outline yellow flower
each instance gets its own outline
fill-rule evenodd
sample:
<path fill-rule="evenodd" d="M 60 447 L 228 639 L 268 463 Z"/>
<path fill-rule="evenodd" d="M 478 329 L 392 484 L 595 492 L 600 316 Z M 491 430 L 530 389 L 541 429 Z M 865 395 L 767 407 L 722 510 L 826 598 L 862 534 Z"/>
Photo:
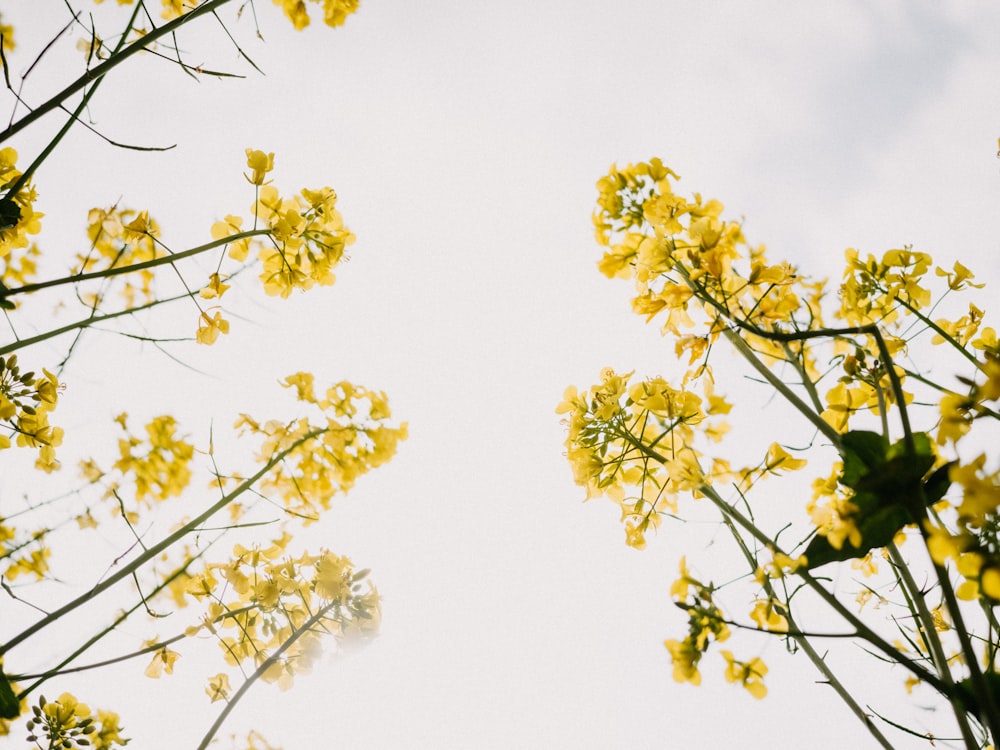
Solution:
<path fill-rule="evenodd" d="M 939 404 L 939 408 L 941 416 L 936 440 L 939 445 L 943 445 L 947 442 L 957 443 L 960 438 L 969 432 L 971 428 L 973 417 L 970 410 L 974 405 L 973 400 L 960 394 L 947 393 L 942 398 Z"/>
<path fill-rule="evenodd" d="M 292 23 L 296 30 L 301 30 L 309 25 L 310 20 L 304 0 L 274 0 L 274 5 L 280 5 L 286 16 Z"/>
<path fill-rule="evenodd" d="M 979 338 L 972 341 L 971 346 L 978 350 L 989 350 L 995 353 L 1000 351 L 1000 343 L 998 340 L 995 329 L 991 327 L 986 327 L 981 329 Z"/>
<path fill-rule="evenodd" d="M 274 169 L 274 153 L 264 153 L 263 151 L 246 148 L 247 164 L 251 171 L 251 175 L 245 175 L 249 182 L 254 185 L 261 186 L 265 184 L 264 178 L 267 173 Z"/>
<path fill-rule="evenodd" d="M 11 25 L 0 22 L 0 34 L 3 38 L 2 43 L 3 51 L 7 53 L 11 52 L 15 47 L 14 29 Z"/>
<path fill-rule="evenodd" d="M 168 674 L 172 674 L 173 670 L 173 665 L 180 656 L 178 652 L 173 651 L 164 646 L 155 652 L 152 660 L 146 669 L 144 673 L 146 677 L 157 679 L 164 673 Z M 145 645 L 152 645 L 156 642 L 155 638 L 151 643 Z"/>
<path fill-rule="evenodd" d="M 231 688 L 228 677 L 225 673 L 219 673 L 210 679 L 206 691 L 207 694 L 213 703 L 219 700 L 228 700 L 229 695 Z"/>
<path fill-rule="evenodd" d="M 686 556 L 681 556 L 679 564 L 680 577 L 671 585 L 670 594 L 675 601 L 686 601 L 690 585 L 694 582 L 686 565 Z"/>
<path fill-rule="evenodd" d="M 768 672 L 768 668 L 760 659 L 755 657 L 748 662 L 741 662 L 736 660 L 731 652 L 722 649 L 720 652 L 726 660 L 727 666 L 725 674 L 727 681 L 734 683 L 741 683 L 755 699 L 762 699 L 767 695 L 767 690 L 762 680 L 763 676 Z"/>
<path fill-rule="evenodd" d="M 994 601 L 1000 601 L 1000 569 L 991 566 L 981 572 L 979 583 L 982 593 Z"/>
<path fill-rule="evenodd" d="M 200 316 L 196 339 L 199 344 L 211 345 L 215 342 L 220 334 L 228 334 L 229 330 L 229 322 L 222 318 L 221 312 L 217 312 L 210 318 L 207 312 L 202 312 Z"/>
<path fill-rule="evenodd" d="M 153 227 L 146 211 L 141 211 L 133 221 L 123 225 L 123 237 L 127 240 L 137 241 L 152 233 Z"/>
<path fill-rule="evenodd" d="M 113 744 L 125 746 L 130 740 L 121 736 L 120 716 L 112 711 L 97 710 L 98 729 L 91 737 L 91 741 L 95 750 L 111 750 Z"/>
<path fill-rule="evenodd" d="M 977 288 L 981 288 L 985 286 L 984 284 L 974 284 L 970 280 L 975 277 L 974 273 L 967 268 L 962 264 L 956 261 L 953 266 L 953 272 L 946 271 L 940 267 L 936 268 L 936 274 L 940 276 L 947 276 L 949 289 L 956 291 L 968 286 Z"/>
<path fill-rule="evenodd" d="M 230 287 L 230 285 L 223 283 L 222 279 L 218 273 L 211 273 L 208 285 L 200 290 L 199 296 L 205 299 L 209 299 L 220 298 Z"/>
<path fill-rule="evenodd" d="M 300 372 L 287 376 L 280 384 L 284 387 L 295 389 L 298 400 L 313 403 L 317 401 L 314 391 L 314 375 L 304 372 Z"/>
<path fill-rule="evenodd" d="M 27 722 L 27 728 L 31 736 L 30 739 L 40 748 L 44 744 L 37 739 L 43 737 L 47 740 L 43 746 L 54 748 L 69 748 L 91 744 L 88 737 L 96 731 L 89 707 L 81 703 L 70 693 L 63 693 L 57 701 L 48 702 L 41 696 L 37 706 L 33 708 L 33 714 Z"/>
<path fill-rule="evenodd" d="M 932 525 L 929 520 L 924 520 L 924 527 L 927 531 L 927 545 L 930 556 L 938 565 L 945 565 L 949 559 L 957 560 L 961 554 L 967 550 L 973 542 L 972 537 L 967 534 L 952 535 L 949 531 L 939 526 Z"/>
<path fill-rule="evenodd" d="M 792 470 L 796 470 L 804 467 L 807 463 L 807 459 L 795 459 L 776 442 L 771 444 L 768 450 L 765 467 L 765 471 L 775 475 L 779 475 L 779 471 Z"/>
<path fill-rule="evenodd" d="M 351 577 L 351 561 L 344 557 L 340 557 L 325 551 L 315 565 L 315 573 L 314 584 L 316 592 L 320 597 L 329 601 L 336 601 L 342 599 L 350 594 Z"/>
<path fill-rule="evenodd" d="M 871 552 L 870 552 L 862 558 L 858 558 L 851 561 L 852 568 L 861 571 L 863 576 L 870 577 L 877 574 L 878 570 L 878 566 Z"/>
<path fill-rule="evenodd" d="M 964 465 L 954 464 L 949 471 L 949 480 L 963 488 L 962 501 L 958 508 L 959 519 L 965 524 L 980 527 L 990 524 L 990 518 L 995 516 L 1000 505 L 1000 471 L 989 473 L 984 471 L 986 455 L 981 453 L 976 459 Z"/>
<path fill-rule="evenodd" d="M 845 498 L 835 497 L 828 504 L 821 506 L 812 505 L 809 510 L 812 521 L 817 527 L 817 531 L 821 536 L 825 536 L 833 548 L 838 550 L 842 549 L 845 541 L 850 543 L 854 548 L 860 548 L 862 541 L 862 535 L 860 530 L 856 525 L 854 517 L 858 509 L 851 501 Z"/>
<path fill-rule="evenodd" d="M 327 26 L 335 27 L 343 25 L 347 17 L 351 14 L 357 11 L 360 0 L 323 0 L 324 22 Z"/>
<path fill-rule="evenodd" d="M 239 233 L 243 231 L 241 228 L 243 220 L 241 217 L 233 215 L 227 215 L 224 220 L 213 224 L 211 228 L 211 235 L 214 239 L 219 240 Z M 230 243 L 228 254 L 231 259 L 241 262 L 247 259 L 249 248 L 249 239 L 247 238 Z"/>
<path fill-rule="evenodd" d="M 779 633 L 788 631 L 788 621 L 783 615 L 779 613 L 779 605 L 772 600 L 758 600 L 755 604 L 750 616 L 756 623 L 759 629 L 766 630 Z"/>
<path fill-rule="evenodd" d="M 957 566 L 958 572 L 966 579 L 956 590 L 956 595 L 959 599 L 970 601 L 977 599 L 980 594 L 980 583 L 979 579 L 984 565 L 984 556 L 977 552 L 965 552 L 958 557 Z"/>
<path fill-rule="evenodd" d="M 671 654 L 673 669 L 673 676 L 676 682 L 689 682 L 693 685 L 700 685 L 701 677 L 697 667 L 702 653 L 690 639 L 679 641 L 671 639 L 665 641 L 664 645 Z"/>

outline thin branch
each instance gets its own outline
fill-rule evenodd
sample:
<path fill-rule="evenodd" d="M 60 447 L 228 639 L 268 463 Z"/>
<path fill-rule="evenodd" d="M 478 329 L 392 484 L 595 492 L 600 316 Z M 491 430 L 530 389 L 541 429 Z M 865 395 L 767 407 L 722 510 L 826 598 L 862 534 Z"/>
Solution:
<path fill-rule="evenodd" d="M 108 60 L 85 73 L 47 101 L 0 133 L 0 143 L 4 142 L 34 122 L 55 109 L 68 98 L 104 76 L 114 68 L 132 56 L 141 51 L 160 38 L 171 33 L 200 16 L 214 11 L 231 0 L 208 0 L 187 13 L 153 30 L 114 54 Z"/>

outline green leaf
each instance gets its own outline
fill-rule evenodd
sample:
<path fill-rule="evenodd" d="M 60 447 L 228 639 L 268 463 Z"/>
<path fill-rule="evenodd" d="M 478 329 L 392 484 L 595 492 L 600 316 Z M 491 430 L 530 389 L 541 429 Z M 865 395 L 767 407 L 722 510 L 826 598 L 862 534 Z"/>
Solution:
<path fill-rule="evenodd" d="M 902 506 L 892 505 L 887 507 L 877 508 L 855 521 L 862 538 L 860 547 L 854 547 L 847 539 L 840 549 L 835 549 L 826 537 L 817 535 L 811 541 L 804 551 L 807 561 L 806 569 L 810 570 L 831 562 L 862 558 L 871 550 L 883 547 L 890 543 L 898 531 L 912 521 L 910 515 Z M 876 505 L 878 501 L 867 498 L 867 505 Z M 851 499 L 856 504 L 860 496 Z"/>
<path fill-rule="evenodd" d="M 934 456 L 917 456 L 911 459 L 901 456 L 889 460 L 855 481 L 852 486 L 856 491 L 872 493 L 878 498 L 877 507 L 883 507 L 895 504 L 912 507 L 919 496 L 921 480 L 934 464 Z"/>
<path fill-rule="evenodd" d="M 917 456 L 933 456 L 933 451 L 930 439 L 927 433 L 921 432 L 911 434 L 914 446 L 914 451 Z M 886 459 L 890 459 L 898 457 L 907 455 L 906 441 L 901 439 L 888 448 L 886 455 Z"/>
<path fill-rule="evenodd" d="M 20 704 L 6 676 L 0 670 L 0 719 L 15 719 L 20 713 Z"/>
<path fill-rule="evenodd" d="M 0 231 L 13 227 L 21 220 L 21 208 L 10 198 L 0 199 Z"/>
<path fill-rule="evenodd" d="M 951 467 L 957 464 L 957 461 L 952 461 L 940 467 L 931 474 L 924 483 L 924 492 L 928 507 L 938 502 L 946 493 L 950 486 L 951 482 L 949 475 L 949 471 Z"/>
<path fill-rule="evenodd" d="M 985 723 L 981 708 L 973 688 L 973 683 L 970 677 L 956 683 L 957 691 L 962 703 L 968 712 L 977 718 L 981 723 Z M 982 675 L 987 684 L 987 688 L 994 697 L 994 699 L 1000 698 L 1000 674 L 993 672 L 987 672 Z"/>
<path fill-rule="evenodd" d="M 877 432 L 853 431 L 844 435 L 843 450 L 844 467 L 840 479 L 842 484 L 854 490 L 850 500 L 856 508 L 851 517 L 861 536 L 861 543 L 856 548 L 847 539 L 838 550 L 823 536 L 814 537 L 804 552 L 810 569 L 832 562 L 864 557 L 871 550 L 886 546 L 903 527 L 916 521 L 924 515 L 923 497 L 927 505 L 936 502 L 944 495 L 950 484 L 947 467 L 941 467 L 925 480 L 925 476 L 935 462 L 931 442 L 926 433 L 913 434 L 913 450 L 909 451 L 903 440 L 891 445 Z"/>
<path fill-rule="evenodd" d="M 889 446 L 888 441 L 880 434 L 875 432 L 858 430 L 845 433 L 842 438 L 844 466 L 841 477 L 841 482 L 850 487 L 855 487 L 854 483 L 872 469 L 884 463 Z"/>

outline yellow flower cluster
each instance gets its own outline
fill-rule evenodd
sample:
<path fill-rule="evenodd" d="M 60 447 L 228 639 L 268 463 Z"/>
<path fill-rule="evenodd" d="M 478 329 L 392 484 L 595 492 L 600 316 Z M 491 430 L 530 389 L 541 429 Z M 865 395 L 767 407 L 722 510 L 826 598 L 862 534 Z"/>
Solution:
<path fill-rule="evenodd" d="M 689 350 L 693 361 L 720 333 L 723 327 L 738 324 L 764 331 L 808 330 L 821 327 L 819 303 L 823 285 L 803 279 L 789 263 L 768 264 L 763 246 L 749 247 L 738 223 L 721 220 L 722 204 L 715 200 L 704 201 L 697 193 L 689 200 L 675 193 L 671 181 L 679 178 L 657 158 L 622 168 L 614 167 L 597 184 L 599 196 L 594 218 L 597 240 L 607 249 L 597 267 L 609 278 L 632 278 L 637 293 L 632 303 L 634 311 L 649 320 L 662 315 L 664 331 L 676 336 L 678 355 Z M 779 361 L 794 356 L 805 359 L 804 347 L 794 347 L 791 353 L 775 342 L 749 333 L 744 334 L 756 349 Z M 695 325 L 694 313 L 700 313 L 709 331 L 704 337 L 684 336 L 682 331 Z M 815 365 L 807 358 L 802 365 L 810 372 L 815 372 Z"/>
<path fill-rule="evenodd" d="M 984 286 L 973 282 L 975 273 L 957 261 L 950 270 L 933 266 L 932 256 L 905 248 L 886 251 L 880 260 L 869 254 L 863 261 L 855 248 L 847 249 L 844 277 L 839 293 L 839 309 L 834 314 L 852 326 L 879 326 L 889 354 L 894 356 L 905 351 L 908 334 L 915 322 L 933 329 L 932 345 L 950 344 L 974 362 L 977 350 L 986 356 L 975 364 L 988 378 L 1000 352 L 995 329 L 981 326 L 986 313 L 974 304 L 969 304 L 967 313 L 954 319 L 940 318 L 933 320 L 925 312 L 934 298 L 928 275 L 931 268 L 946 282 L 945 294 Z M 865 344 L 857 347 L 844 360 L 845 375 L 826 395 L 828 406 L 822 417 L 839 431 L 846 431 L 851 415 L 864 410 L 879 416 L 897 397 L 889 385 L 889 374 L 877 355 L 866 358 L 865 351 L 876 352 L 873 339 L 869 336 Z M 968 431 L 975 405 L 984 399 L 974 393 L 970 396 L 946 392 L 940 402 L 941 419 L 937 443 L 954 442 Z M 894 364 L 895 375 L 901 383 L 907 375 L 904 369 Z M 912 393 L 903 392 L 907 403 L 912 403 Z"/>
<path fill-rule="evenodd" d="M 706 460 L 698 441 L 719 442 L 729 427 L 720 417 L 730 411 L 731 405 L 715 392 L 710 378 L 701 379 L 702 395 L 683 387 L 675 388 L 660 376 L 629 384 L 632 373 L 620 374 L 607 367 L 601 374 L 601 383 L 583 394 L 570 385 L 556 411 L 565 415 L 567 456 L 577 484 L 586 487 L 587 499 L 604 494 L 619 505 L 628 545 L 641 549 L 645 546 L 647 532 L 658 527 L 663 515 L 677 512 L 679 495 L 688 493 L 698 498 L 706 487 L 720 481 L 735 481 L 745 489 L 761 478 L 803 468 L 807 461 L 795 458 L 776 442 L 771 444 L 759 465 L 734 470 L 725 459 L 715 457 L 706 470 Z"/>
<path fill-rule="evenodd" d="M 852 325 L 862 326 L 877 323 L 884 326 L 895 321 L 898 314 L 898 305 L 902 303 L 915 309 L 922 309 L 930 303 L 931 292 L 920 284 L 931 265 L 932 259 L 928 254 L 913 251 L 909 248 L 891 250 L 885 253 L 880 262 L 869 254 L 865 260 L 861 260 L 857 250 L 850 248 L 845 252 L 846 260 L 844 278 L 840 291 L 840 306 L 838 316 Z"/>
<path fill-rule="evenodd" d="M 90 273 L 129 266 L 156 259 L 165 255 L 165 250 L 156 244 L 160 231 L 158 223 L 145 212 L 116 206 L 109 209 L 93 208 L 88 215 L 87 237 L 92 245 L 87 252 L 78 254 L 73 273 Z M 121 279 L 120 295 L 124 298 L 127 308 L 135 307 L 138 303 L 151 301 L 155 296 L 152 286 L 154 271 L 147 268 L 116 277 Z M 91 307 L 97 308 L 105 297 L 107 280 L 102 279 L 100 287 L 96 290 L 82 295 L 82 299 Z"/>
<path fill-rule="evenodd" d="M 0 148 L 0 290 L 28 282 L 36 271 L 36 259 L 39 254 L 38 248 L 28 237 L 41 232 L 41 220 L 44 215 L 34 210 L 34 203 L 37 197 L 34 187 L 29 183 L 23 184 L 13 196 L 10 191 L 23 175 L 16 167 L 17 153 L 12 147 Z M 0 298 L 0 306 L 10 309 L 14 302 Z"/>
<path fill-rule="evenodd" d="M 320 395 L 316 395 L 313 375 L 301 372 L 289 376 L 280 384 L 295 391 L 298 401 L 309 404 L 320 412 L 321 418 L 315 422 L 302 418 L 289 422 L 271 420 L 262 423 L 243 413 L 235 425 L 238 429 L 263 437 L 258 459 L 265 462 L 283 451 L 292 451 L 261 481 L 262 492 L 275 494 L 283 500 L 286 510 L 309 521 L 315 519 L 318 511 L 328 509 L 334 494 L 348 491 L 360 476 L 390 460 L 397 450 L 398 443 L 407 438 L 407 423 L 394 428 L 388 424 L 391 413 L 385 394 L 345 382 L 335 384 Z"/>
<path fill-rule="evenodd" d="M 32 371 L 22 372 L 18 363 L 17 354 L 12 354 L 6 358 L 0 357 L 0 427 L 10 428 L 18 446 L 38 448 L 39 452 L 35 467 L 50 472 L 60 467 L 55 457 L 55 448 L 61 444 L 63 436 L 62 428 L 49 425 L 48 416 L 56 408 L 60 386 L 56 376 L 43 369 L 41 376 Z M 11 447 L 11 437 L 0 433 L 0 450 Z"/>
<path fill-rule="evenodd" d="M 722 642 L 729 638 L 730 632 L 722 613 L 713 600 L 714 588 L 703 583 L 693 576 L 687 567 L 685 558 L 680 558 L 680 577 L 672 586 L 670 592 L 675 602 L 685 610 L 688 616 L 688 634 L 683 640 L 667 639 L 664 644 L 671 656 L 675 681 L 699 685 L 701 681 L 699 665 L 712 640 Z M 688 603 L 688 597 L 693 595 L 693 601 Z"/>
<path fill-rule="evenodd" d="M 32 714 L 27 723 L 29 735 L 26 739 L 40 747 L 73 749 L 89 747 L 98 750 L 109 750 L 116 746 L 124 746 L 129 740 L 120 736 L 121 729 L 118 715 L 112 712 L 98 710 L 96 719 L 88 705 L 79 702 L 71 693 L 64 693 L 55 701 L 49 702 L 41 695 L 38 704 L 32 707 Z"/>
<path fill-rule="evenodd" d="M 358 10 L 360 0 L 310 0 L 315 3 L 322 2 L 323 20 L 326 25 L 336 27 L 344 24 L 348 16 Z M 310 24 L 310 18 L 304 0 L 273 0 L 274 4 L 280 6 L 287 17 L 292 23 L 296 30 L 302 30 Z"/>
<path fill-rule="evenodd" d="M 110 476 L 92 459 L 81 461 L 80 468 L 82 476 L 92 483 L 105 480 L 105 498 L 117 498 L 121 504 L 125 502 L 119 492 L 122 481 L 129 481 L 135 488 L 131 494 L 139 505 L 150 507 L 157 502 L 180 496 L 191 480 L 190 464 L 194 454 L 194 446 L 176 434 L 178 424 L 172 416 L 164 415 L 153 418 L 145 427 L 146 439 L 141 438 L 129 432 L 126 413 L 121 413 L 114 419 L 125 435 L 118 440 L 119 456 L 111 468 L 116 474 Z M 130 508 L 124 511 L 132 524 L 138 520 L 137 512 Z"/>
<path fill-rule="evenodd" d="M 6 578 L 12 580 L 23 574 L 32 575 L 38 581 L 43 580 L 49 569 L 49 561 L 51 557 L 51 548 L 42 544 L 45 534 L 42 532 L 34 536 L 33 541 L 39 544 L 39 547 L 30 551 L 24 551 L 24 543 L 14 541 L 14 537 L 9 538 L 12 543 L 5 543 L 0 549 L 3 553 L 3 558 L 8 564 L 2 573 Z M 15 530 L 9 527 L 0 529 L 0 533 L 13 535 Z"/>
<path fill-rule="evenodd" d="M 217 638 L 228 663 L 235 667 L 263 668 L 261 678 L 268 682 L 277 682 L 282 689 L 290 688 L 295 675 L 308 672 L 322 651 L 322 637 L 331 635 L 338 640 L 371 637 L 380 625 L 380 606 L 378 592 L 365 580 L 368 570 L 356 571 L 349 559 L 324 550 L 317 555 L 290 556 L 285 550 L 291 536 L 286 534 L 266 548 L 236 546 L 228 563 L 210 565 L 187 583 L 188 595 L 208 601 L 208 608 L 201 625 L 189 629 L 188 635 L 207 630 Z M 208 691 L 213 700 L 226 699 L 230 690 L 228 676 L 223 672 L 210 679 Z"/>
<path fill-rule="evenodd" d="M 861 532 L 856 523 L 858 508 L 850 499 L 852 492 L 838 481 L 843 466 L 838 461 L 829 477 L 820 478 L 813 481 L 813 498 L 807 506 L 807 511 L 819 535 L 825 537 L 834 549 L 841 550 L 846 542 L 856 548 L 861 546 L 862 538 Z"/>
<path fill-rule="evenodd" d="M 961 491 L 961 501 L 951 506 L 951 524 L 944 524 L 944 509 L 925 523 L 928 534 L 929 551 L 936 562 L 942 565 L 949 561 L 953 561 L 958 572 L 965 580 L 955 592 L 960 599 L 972 600 L 982 597 L 992 604 L 1000 603 L 1000 468 L 987 469 L 985 453 L 966 463 L 953 462 L 949 470 L 949 478 Z"/>
<path fill-rule="evenodd" d="M 288 297 L 295 288 L 306 290 L 317 284 L 325 286 L 334 284 L 333 270 L 343 257 L 346 247 L 354 242 L 354 235 L 345 227 L 341 214 L 335 208 L 337 196 L 333 188 L 325 187 L 315 190 L 303 189 L 300 194 L 289 199 L 281 198 L 276 188 L 266 184 L 261 190 L 253 211 L 257 220 L 265 222 L 271 230 L 273 246 L 262 246 L 259 253 L 263 268 L 260 276 L 266 293 L 273 296 Z"/>
<path fill-rule="evenodd" d="M 286 298 L 295 290 L 307 290 L 316 285 L 329 286 L 335 282 L 334 268 L 343 260 L 346 249 L 355 239 L 336 208 L 337 194 L 332 188 L 304 189 L 297 195 L 285 199 L 266 177 L 274 169 L 274 154 L 247 148 L 247 172 L 244 177 L 257 188 L 257 197 L 252 207 L 253 228 L 244 230 L 242 217 L 230 214 L 212 226 L 211 235 L 215 241 L 235 237 L 228 245 L 228 257 L 238 262 L 245 262 L 253 249 L 262 266 L 259 276 L 266 294 Z M 219 335 L 228 333 L 229 324 L 218 311 L 211 315 L 203 310 L 199 314 L 198 343 L 213 344 Z M 214 273 L 199 294 L 204 299 L 220 299 L 227 289 L 226 278 Z M 266 227 L 267 242 L 243 235 Z"/>
<path fill-rule="evenodd" d="M 982 288 L 966 265 L 935 266 L 930 255 L 903 246 L 873 257 L 848 248 L 843 279 L 825 310 L 826 283 L 806 280 L 790 264 L 768 262 L 764 247 L 748 245 L 739 223 L 723 220 L 719 201 L 679 195 L 673 188 L 679 176 L 658 159 L 611 169 L 599 182 L 594 224 L 603 252 L 597 268 L 606 276 L 634 283 L 633 311 L 650 321 L 656 318 L 675 343 L 675 355 L 691 367 L 678 390 L 652 380 L 640 387 L 608 369 L 590 392 L 568 389 L 557 411 L 567 415 L 567 454 L 577 483 L 586 487 L 588 497 L 606 493 L 621 506 L 628 542 L 638 548 L 663 514 L 677 512 L 677 490 L 711 498 L 739 544 L 761 589 L 749 614 L 758 629 L 800 640 L 807 634 L 789 635 L 790 597 L 785 577 L 799 575 L 801 584 L 827 593 L 810 571 L 829 563 L 849 561 L 865 577 L 879 576 L 878 556 L 891 559 L 896 585 L 908 591 L 905 607 L 919 623 L 910 640 L 925 658 L 933 652 L 936 665 L 958 659 L 972 666 L 980 660 L 968 642 L 949 658 L 933 634 L 957 628 L 985 643 L 986 678 L 995 678 L 995 639 L 973 633 L 953 599 L 980 600 L 992 632 L 992 608 L 1000 602 L 1000 467 L 983 453 L 970 461 L 958 445 L 978 425 L 1000 419 L 1000 341 L 980 305 L 961 301 L 956 314 L 946 318 L 960 292 Z M 718 458 L 709 470 L 695 439 L 719 439 L 709 389 L 696 396 L 688 390 L 692 381 L 712 379 L 707 357 L 723 336 L 768 384 L 800 413 L 841 455 L 830 476 L 817 479 L 807 511 L 812 525 L 803 542 L 785 552 L 756 519 L 743 490 L 761 477 L 806 465 L 776 442 L 759 465 L 734 471 Z M 700 683 L 699 662 L 710 641 L 726 639 L 725 621 L 712 596 L 716 589 L 692 577 L 684 560 L 670 593 L 690 617 L 687 637 L 665 641 L 678 682 Z M 933 560 L 945 605 L 921 609 L 925 592 L 900 573 L 899 547 L 916 527 Z M 913 340 L 925 333 L 934 346 L 946 345 L 965 372 L 956 388 L 934 380 L 947 364 L 936 363 L 935 372 L 916 370 Z M 764 698 L 766 666 L 757 658 L 742 662 L 725 650 L 726 680 L 743 685 L 755 698 Z M 732 480 L 741 501 L 729 505 L 715 490 L 721 477 Z M 886 606 L 875 581 L 857 596 L 860 607 L 875 596 Z M 828 313 L 842 322 L 835 329 L 822 322 Z M 840 366 L 836 383 L 819 387 Z M 855 427 L 857 414 L 866 415 L 867 425 Z M 962 582 L 954 589 L 949 576 L 957 572 Z M 769 550 L 771 563 L 759 558 Z"/>
<path fill-rule="evenodd" d="M 161 16 L 164 20 L 171 20 L 179 17 L 195 8 L 199 3 L 195 0 L 161 0 L 162 7 Z M 117 5 L 133 5 L 136 0 L 117 0 Z M 102 4 L 105 0 L 93 0 L 94 4 Z"/>
<path fill-rule="evenodd" d="M 581 394 L 575 387 L 568 388 L 556 413 L 565 414 L 568 428 L 567 453 L 577 483 L 587 488 L 587 498 L 605 494 L 620 505 L 628 543 L 637 548 L 644 547 L 646 530 L 659 524 L 661 514 L 677 511 L 677 495 L 688 492 L 697 495 L 700 488 L 710 482 L 699 461 L 701 453 L 693 447 L 696 427 L 714 439 L 719 439 L 726 429 L 725 423 L 708 418 L 729 412 L 729 403 L 709 391 L 707 408 L 702 397 L 688 390 L 674 388 L 662 377 L 628 385 L 632 373 L 619 374 L 607 367 L 601 374 L 602 383 Z M 712 470 L 720 472 L 727 468 L 717 464 Z"/>

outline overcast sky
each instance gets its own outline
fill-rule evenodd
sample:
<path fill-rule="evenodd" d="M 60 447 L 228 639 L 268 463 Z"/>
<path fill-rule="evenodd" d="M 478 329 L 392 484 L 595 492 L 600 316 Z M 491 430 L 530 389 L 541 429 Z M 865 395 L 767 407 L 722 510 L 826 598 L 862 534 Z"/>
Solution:
<path fill-rule="evenodd" d="M 626 548 L 616 509 L 604 499 L 584 504 L 562 454 L 564 433 L 554 409 L 567 385 L 590 386 L 603 366 L 677 377 L 672 344 L 629 312 L 629 286 L 600 276 L 590 216 L 597 180 L 611 165 L 659 156 L 683 177 L 679 189 L 720 199 L 731 217 L 744 217 L 748 236 L 812 275 L 837 277 L 846 246 L 873 253 L 910 243 L 947 267 L 959 258 L 983 280 L 1000 282 L 998 255 L 1000 7 L 988 2 L 771 2 L 366 0 L 344 28 L 294 32 L 266 0 L 255 9 L 267 44 L 254 41 L 248 13 L 231 27 L 266 76 L 242 66 L 222 32 L 208 21 L 182 42 L 194 63 L 241 72 L 247 79 L 196 83 L 168 65 L 148 58 L 108 79 L 90 113 L 102 132 L 118 140 L 179 147 L 161 156 L 119 151 L 78 130 L 37 175 L 47 253 L 80 246 L 87 208 L 116 202 L 151 211 L 176 249 L 206 241 L 211 224 L 230 212 L 245 215 L 252 196 L 242 176 L 247 146 L 276 152 L 274 182 L 285 191 L 331 184 L 357 241 L 335 284 L 281 303 L 258 294 L 239 304 L 231 335 L 207 352 L 190 345 L 169 350 L 205 375 L 119 337 L 91 335 L 63 377 L 70 384 L 58 415 L 68 431 L 107 422 L 123 408 L 139 419 L 169 411 L 204 445 L 214 424 L 216 442 L 240 410 L 266 415 L 280 378 L 295 370 L 313 371 L 321 383 L 347 379 L 385 390 L 412 434 L 394 461 L 360 483 L 309 537 L 371 569 L 384 599 L 383 635 L 365 651 L 327 663 L 288 694 L 260 686 L 234 714 L 229 729 L 255 726 L 283 748 L 511 748 L 868 747 L 868 737 L 801 658 L 788 658 L 779 643 L 742 637 L 737 653 L 761 653 L 771 668 L 765 702 L 725 683 L 718 654 L 706 657 L 702 687 L 675 684 L 663 639 L 683 636 L 684 618 L 667 596 L 681 553 L 711 569 L 706 532 L 667 523 L 643 553 Z M 166 680 L 80 686 L 90 702 L 118 709 L 139 748 L 193 747 L 216 712 L 199 693 L 200 667 L 179 661 L 177 682 L 195 680 L 187 693 Z M 22 2 L 2 9 L 19 32 L 20 71 L 66 13 L 62 1 Z M 30 78 L 37 99 L 77 73 L 71 46 Z M 747 391 L 745 420 L 765 413 L 767 393 Z M 193 332 L 195 316 L 180 308 L 166 314 L 173 326 Z M 776 482 L 773 499 L 801 509 L 808 497 L 787 495 Z M 840 665 L 868 664 L 865 654 L 846 651 Z M 27 153 L 41 136 L 28 135 L 13 145 Z M 867 686 L 874 677 L 854 669 L 852 685 Z M 40 361 L 62 350 L 56 345 L 36 350 Z M 884 684 L 896 692 L 904 676 L 896 672 Z M 899 735 L 899 748 L 925 746 Z M 5 476 L 3 493 L 20 490 Z"/>

